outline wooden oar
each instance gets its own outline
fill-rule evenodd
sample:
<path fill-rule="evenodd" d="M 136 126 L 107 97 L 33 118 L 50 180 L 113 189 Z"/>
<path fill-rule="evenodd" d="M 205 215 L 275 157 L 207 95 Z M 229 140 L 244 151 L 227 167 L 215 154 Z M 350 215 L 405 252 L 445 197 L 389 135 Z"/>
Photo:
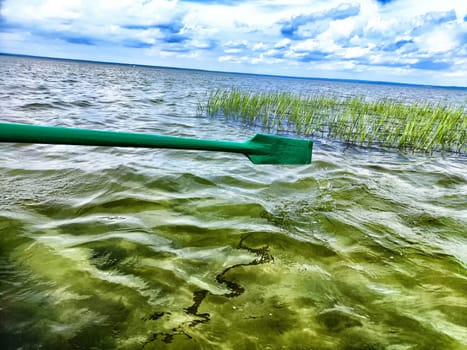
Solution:
<path fill-rule="evenodd" d="M 0 142 L 23 143 L 58 144 L 75 145 L 104 146 L 133 147 L 164 148 L 202 150 L 243 153 L 255 164 L 311 164 L 312 147 L 313 141 L 262 134 L 258 134 L 244 143 L 225 141 L 196 139 L 190 138 L 139 133 L 121 132 L 94 130 L 74 128 L 69 128 L 8 123 L 0 123 Z"/>

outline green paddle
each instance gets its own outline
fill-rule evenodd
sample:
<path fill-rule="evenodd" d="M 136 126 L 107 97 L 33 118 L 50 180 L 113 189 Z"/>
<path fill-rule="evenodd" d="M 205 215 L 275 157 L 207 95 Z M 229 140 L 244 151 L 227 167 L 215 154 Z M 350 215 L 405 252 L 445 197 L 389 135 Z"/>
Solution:
<path fill-rule="evenodd" d="M 27 143 L 56 144 L 101 146 L 136 147 L 184 149 L 230 152 L 245 154 L 254 164 L 311 164 L 312 140 L 303 140 L 263 134 L 258 134 L 249 140 L 242 143 L 226 141 L 208 140 L 138 133 L 92 130 L 73 128 L 28 125 L 24 124 L 0 123 L 0 142 Z"/>

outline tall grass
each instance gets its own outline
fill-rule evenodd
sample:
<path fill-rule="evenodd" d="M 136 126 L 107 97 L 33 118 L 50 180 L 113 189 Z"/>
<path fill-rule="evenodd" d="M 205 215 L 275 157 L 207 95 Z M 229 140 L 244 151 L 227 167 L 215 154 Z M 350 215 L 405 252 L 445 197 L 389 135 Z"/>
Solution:
<path fill-rule="evenodd" d="M 210 116 L 222 116 L 259 126 L 270 132 L 291 132 L 304 135 L 324 137 L 359 145 L 374 145 L 429 152 L 440 151 L 467 153 L 467 115 L 465 106 L 455 106 L 430 103 L 418 103 L 409 104 L 405 102 L 387 99 L 368 101 L 361 97 L 341 98 L 330 95 L 321 95 L 305 96 L 281 92 L 263 92 L 257 93 L 238 90 L 218 90 L 211 93 L 205 106 L 200 106 Z"/>

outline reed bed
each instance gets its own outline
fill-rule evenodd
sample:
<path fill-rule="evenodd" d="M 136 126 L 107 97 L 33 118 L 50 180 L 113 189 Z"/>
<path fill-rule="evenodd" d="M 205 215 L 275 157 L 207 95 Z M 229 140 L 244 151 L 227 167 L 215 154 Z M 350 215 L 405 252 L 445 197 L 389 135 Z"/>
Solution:
<path fill-rule="evenodd" d="M 373 145 L 409 150 L 429 152 L 440 151 L 467 154 L 467 115 L 465 106 L 457 106 L 418 102 L 411 104 L 401 101 L 387 99 L 367 100 L 361 97 L 350 97 L 344 98 L 328 95 L 303 96 L 284 92 L 252 92 L 237 90 L 217 90 L 211 93 L 205 106 L 199 106 L 210 116 L 223 116 L 230 119 L 239 120 L 251 125 L 256 125 L 269 132 L 285 133 L 293 133 L 315 137 L 322 137 L 346 142 L 346 143 L 366 146 Z"/>

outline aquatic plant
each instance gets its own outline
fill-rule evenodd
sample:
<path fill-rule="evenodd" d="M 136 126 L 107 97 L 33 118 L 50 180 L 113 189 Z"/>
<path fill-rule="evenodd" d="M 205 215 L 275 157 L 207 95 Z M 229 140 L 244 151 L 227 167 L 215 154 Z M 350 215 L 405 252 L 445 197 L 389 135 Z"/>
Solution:
<path fill-rule="evenodd" d="M 283 92 L 252 92 L 233 89 L 231 90 L 216 90 L 209 95 L 206 106 L 199 106 L 210 116 L 223 116 L 228 119 L 240 120 L 250 125 L 255 125 L 271 132 L 288 132 L 315 137 L 324 137 L 358 145 L 370 145 L 428 152 L 441 151 L 467 153 L 467 115 L 465 106 L 442 105 L 429 102 L 408 103 L 404 101 L 388 99 L 368 100 L 362 97 L 339 97 L 331 95 L 319 95 L 305 96 Z"/>

